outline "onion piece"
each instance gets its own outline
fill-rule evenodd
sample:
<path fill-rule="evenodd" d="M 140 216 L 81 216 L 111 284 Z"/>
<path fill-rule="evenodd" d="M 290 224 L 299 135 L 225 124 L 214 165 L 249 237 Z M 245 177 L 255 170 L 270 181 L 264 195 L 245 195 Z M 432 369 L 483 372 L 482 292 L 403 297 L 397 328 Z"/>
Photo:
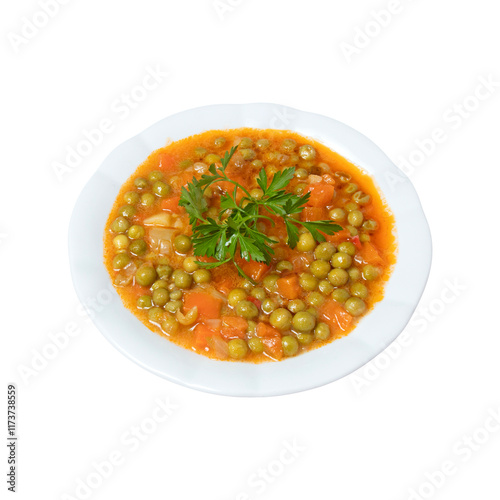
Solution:
<path fill-rule="evenodd" d="M 156 228 L 156 227 L 149 230 L 148 236 L 148 240 L 151 250 L 160 254 L 165 255 L 173 253 L 173 247 L 172 245 L 175 233 L 178 233 L 178 230 L 170 228 Z"/>
<path fill-rule="evenodd" d="M 225 340 L 218 336 L 214 336 L 208 340 L 209 347 L 213 350 L 214 354 L 220 359 L 227 359 L 229 356 L 229 349 L 227 344 Z"/>
<path fill-rule="evenodd" d="M 125 286 L 129 285 L 132 281 L 137 270 L 137 266 L 134 262 L 130 262 L 128 265 L 123 268 L 119 274 L 115 277 L 114 284 L 117 286 Z"/>
<path fill-rule="evenodd" d="M 145 226 L 166 227 L 172 227 L 172 214 L 166 212 L 162 212 L 151 216 L 146 219 L 144 219 L 143 223 Z"/>

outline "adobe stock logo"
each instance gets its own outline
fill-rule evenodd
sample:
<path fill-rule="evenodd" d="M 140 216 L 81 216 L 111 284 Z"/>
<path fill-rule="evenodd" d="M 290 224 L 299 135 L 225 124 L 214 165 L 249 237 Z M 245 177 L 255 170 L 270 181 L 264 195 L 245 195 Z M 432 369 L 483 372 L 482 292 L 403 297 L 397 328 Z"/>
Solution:
<path fill-rule="evenodd" d="M 22 47 L 26 45 L 40 33 L 42 29 L 46 27 L 53 18 L 59 13 L 61 6 L 68 4 L 71 0 L 40 0 L 38 3 L 39 9 L 29 18 L 25 16 L 21 18 L 21 26 L 18 33 L 12 32 L 8 33 L 7 37 L 13 50 L 16 54 L 20 51 Z"/>

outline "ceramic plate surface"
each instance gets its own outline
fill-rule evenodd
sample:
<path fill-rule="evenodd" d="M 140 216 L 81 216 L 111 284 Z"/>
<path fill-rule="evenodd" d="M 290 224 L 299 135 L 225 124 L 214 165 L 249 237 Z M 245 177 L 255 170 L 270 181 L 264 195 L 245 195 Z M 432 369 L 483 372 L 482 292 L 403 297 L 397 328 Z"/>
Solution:
<path fill-rule="evenodd" d="M 307 390 L 336 380 L 359 368 L 385 349 L 402 331 L 410 319 L 424 290 L 431 264 L 431 240 L 429 228 L 415 190 L 409 180 L 374 143 L 357 131 L 331 118 L 274 104 L 238 104 L 234 105 L 215 105 L 193 109 L 167 117 L 116 148 L 106 159 L 84 188 L 75 206 L 69 229 L 69 251 L 71 271 L 76 292 L 83 304 L 97 302 L 99 311 L 93 308 L 92 319 L 99 330 L 120 351 L 135 362 L 154 373 L 176 383 L 199 390 L 231 396 L 272 396 Z M 277 362 L 257 364 L 213 360 L 178 346 L 148 329 L 123 305 L 111 282 L 103 262 L 103 236 L 105 223 L 122 184 L 153 151 L 165 145 L 168 140 L 176 140 L 211 129 L 231 129 L 243 127 L 290 130 L 315 139 L 338 153 L 371 175 L 395 216 L 398 247 L 397 262 L 385 290 L 385 296 L 348 336 L 296 357 Z"/>

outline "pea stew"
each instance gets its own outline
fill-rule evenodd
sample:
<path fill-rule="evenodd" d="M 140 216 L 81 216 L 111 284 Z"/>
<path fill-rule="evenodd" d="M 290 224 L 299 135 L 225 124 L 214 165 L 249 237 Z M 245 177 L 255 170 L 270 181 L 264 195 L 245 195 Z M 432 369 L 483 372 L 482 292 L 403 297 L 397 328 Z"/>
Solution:
<path fill-rule="evenodd" d="M 152 153 L 121 188 L 106 225 L 104 239 L 105 265 L 123 302 L 147 327 L 183 347 L 216 359 L 258 362 L 280 360 L 324 345 L 349 333 L 359 321 L 383 296 L 383 290 L 396 259 L 395 219 L 368 175 L 339 155 L 317 142 L 289 131 L 246 129 L 210 131 L 174 142 Z"/>

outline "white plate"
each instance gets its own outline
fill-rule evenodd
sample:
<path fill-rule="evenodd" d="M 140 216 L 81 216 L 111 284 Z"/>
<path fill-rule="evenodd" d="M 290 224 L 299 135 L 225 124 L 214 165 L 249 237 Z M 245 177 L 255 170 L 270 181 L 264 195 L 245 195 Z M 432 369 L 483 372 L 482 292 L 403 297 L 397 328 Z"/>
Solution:
<path fill-rule="evenodd" d="M 69 230 L 69 256 L 74 285 L 81 302 L 91 304 L 93 321 L 105 337 L 119 350 L 141 366 L 173 382 L 202 391 L 233 396 L 273 396 L 306 390 L 337 380 L 364 365 L 394 341 L 407 324 L 423 292 L 431 265 L 431 240 L 429 228 L 415 190 L 409 180 L 376 145 L 357 131 L 331 118 L 273 104 L 215 105 L 188 110 L 166 118 L 116 148 L 107 158 L 82 191 L 73 212 Z M 348 336 L 294 358 L 260 364 L 216 361 L 182 348 L 148 329 L 123 305 L 111 282 L 103 263 L 103 235 L 105 223 L 121 185 L 147 157 L 151 152 L 165 145 L 167 139 L 176 140 L 211 129 L 230 129 L 239 127 L 268 128 L 290 130 L 316 139 L 363 169 L 372 176 L 395 215 L 398 243 L 397 263 L 386 286 L 385 296 Z"/>

